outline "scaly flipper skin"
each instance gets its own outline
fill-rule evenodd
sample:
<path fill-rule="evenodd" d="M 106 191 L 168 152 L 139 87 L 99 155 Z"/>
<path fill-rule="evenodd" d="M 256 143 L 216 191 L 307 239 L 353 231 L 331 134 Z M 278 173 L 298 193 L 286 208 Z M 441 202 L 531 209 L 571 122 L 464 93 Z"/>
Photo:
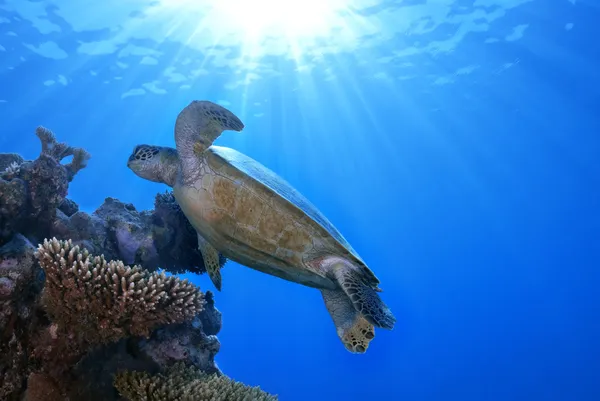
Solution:
<path fill-rule="evenodd" d="M 341 290 L 321 290 L 322 295 L 328 310 L 336 327 L 337 333 L 345 347 L 349 352 L 360 354 L 365 353 L 375 334 L 373 325 L 366 320 L 354 307 L 347 295 Z"/>
<path fill-rule="evenodd" d="M 230 111 L 219 105 L 206 100 L 200 101 L 194 100 L 180 112 L 177 118 L 175 128 L 175 139 L 178 151 L 182 157 L 187 158 L 192 153 L 202 153 L 226 130 L 240 131 L 245 127 L 239 118 Z"/>
<path fill-rule="evenodd" d="M 198 247 L 203 257 L 205 267 L 207 272 L 213 283 L 218 291 L 221 291 L 222 279 L 220 271 L 220 263 L 219 254 L 217 250 L 211 245 L 198 233 Z"/>
<path fill-rule="evenodd" d="M 365 319 L 377 327 L 388 329 L 393 329 L 396 320 L 391 311 L 380 298 L 377 291 L 363 282 L 361 278 L 353 268 L 342 263 L 336 263 L 331 269 L 334 276 L 343 290 L 349 298 L 357 311 L 363 315 Z"/>

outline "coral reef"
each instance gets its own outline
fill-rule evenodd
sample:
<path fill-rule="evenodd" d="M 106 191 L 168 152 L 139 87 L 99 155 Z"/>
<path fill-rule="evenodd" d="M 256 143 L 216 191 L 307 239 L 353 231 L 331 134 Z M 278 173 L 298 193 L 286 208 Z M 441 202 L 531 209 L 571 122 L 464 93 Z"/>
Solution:
<path fill-rule="evenodd" d="M 223 375 L 208 374 L 190 366 L 181 363 L 177 363 L 168 368 L 165 373 L 152 376 L 145 372 L 125 371 L 118 373 L 115 379 L 115 386 L 122 395 L 129 401 L 275 401 L 279 398 L 263 391 L 258 387 L 251 387 L 235 381 Z"/>
<path fill-rule="evenodd" d="M 46 275 L 42 298 L 46 310 L 59 330 L 70 338 L 90 344 L 99 344 L 117 341 L 123 337 L 136 336 L 149 336 L 150 332 L 162 325 L 190 320 L 202 311 L 205 302 L 203 294 L 192 284 L 173 276 L 167 276 L 163 273 L 150 273 L 139 266 L 128 267 L 120 261 L 106 261 L 103 256 L 92 257 L 85 249 L 81 250 L 70 241 L 60 241 L 53 239 L 40 245 L 36 254 Z"/>
<path fill-rule="evenodd" d="M 103 254 L 107 260 L 119 259 L 128 264 L 143 264 L 145 269 L 154 270 L 160 267 L 174 273 L 188 272 L 205 273 L 202 256 L 197 247 L 197 235 L 180 209 L 171 193 L 156 194 L 154 210 L 139 212 L 134 206 L 109 197 L 97 210 L 90 214 L 80 211 L 76 203 L 66 198 L 69 184 L 80 170 L 86 167 L 90 156 L 85 150 L 58 143 L 53 133 L 46 128 L 38 127 L 36 133 L 41 142 L 42 152 L 36 160 L 26 161 L 20 156 L 13 153 L 0 154 L 0 247 L 18 233 L 30 239 L 32 243 L 37 243 L 45 238 L 73 239 L 74 244 L 84 247 L 92 254 Z M 73 155 L 71 163 L 60 164 L 64 158 Z M 221 267 L 225 265 L 226 259 L 220 256 Z"/>
<path fill-rule="evenodd" d="M 184 364 L 215 378 L 223 377 L 214 360 L 221 346 L 216 336 L 221 328 L 221 314 L 215 307 L 212 292 L 201 293 L 195 286 L 166 272 L 175 274 L 186 271 L 202 274 L 205 270 L 194 231 L 169 192 L 156 195 L 154 210 L 137 211 L 134 206 L 109 197 L 93 214 L 81 211 L 75 202 L 67 198 L 69 184 L 88 163 L 90 156 L 85 150 L 58 142 L 51 131 L 40 126 L 36 131 L 42 150 L 36 160 L 26 160 L 14 153 L 0 153 L 0 401 L 112 401 L 123 400 L 114 386 L 114 376 L 125 369 L 159 376 L 175 363 Z M 70 162 L 62 163 L 67 156 L 73 156 Z M 226 258 L 220 257 L 222 267 Z"/>
<path fill-rule="evenodd" d="M 32 227 L 40 227 L 47 228 L 54 219 L 57 208 L 66 197 L 68 186 L 78 172 L 86 166 L 90 156 L 86 151 L 80 148 L 74 148 L 62 143 L 57 142 L 53 133 L 44 127 L 38 127 L 35 132 L 41 142 L 42 151 L 37 159 L 33 161 L 25 161 L 13 154 L 3 155 L 0 167 L 4 167 L 0 176 L 0 237 L 9 237 L 16 231 L 23 233 L 29 232 Z M 61 164 L 62 160 L 69 156 L 73 156 L 72 162 L 65 164 Z"/>
<path fill-rule="evenodd" d="M 132 204 L 123 203 L 116 199 L 109 197 L 105 199 L 104 203 L 91 214 L 78 210 L 77 205 L 67 199 L 59 206 L 52 228 L 48 234 L 55 237 L 72 239 L 74 244 L 84 247 L 94 254 L 104 254 L 107 260 L 119 259 L 128 264 L 142 264 L 146 270 L 154 270 L 160 267 L 174 273 L 182 273 L 186 271 L 197 273 L 206 273 L 202 256 L 197 245 L 197 235 L 170 192 L 155 195 L 155 210 L 138 212 Z M 224 257 L 220 256 L 221 267 L 227 262 Z"/>
<path fill-rule="evenodd" d="M 220 343 L 216 336 L 208 334 L 197 318 L 194 322 L 167 326 L 154 332 L 150 338 L 146 340 L 142 339 L 136 343 L 137 346 L 136 351 L 139 355 L 143 355 L 145 359 L 150 360 L 161 366 L 168 366 L 176 362 L 185 361 L 190 361 L 197 367 L 208 373 L 221 373 L 214 362 L 214 358 L 219 351 L 220 347 Z"/>
<path fill-rule="evenodd" d="M 54 379 L 43 373 L 31 373 L 27 380 L 27 388 L 24 397 L 24 401 L 35 401 L 39 400 L 52 401 L 61 401 L 64 399 L 59 388 Z"/>
<path fill-rule="evenodd" d="M 28 365 L 28 354 L 26 338 L 29 326 L 35 319 L 36 301 L 43 284 L 40 275 L 40 271 L 34 256 L 35 248 L 24 236 L 17 234 L 12 240 L 0 247 L 0 399 L 5 400 L 4 396 L 20 390 Z"/>

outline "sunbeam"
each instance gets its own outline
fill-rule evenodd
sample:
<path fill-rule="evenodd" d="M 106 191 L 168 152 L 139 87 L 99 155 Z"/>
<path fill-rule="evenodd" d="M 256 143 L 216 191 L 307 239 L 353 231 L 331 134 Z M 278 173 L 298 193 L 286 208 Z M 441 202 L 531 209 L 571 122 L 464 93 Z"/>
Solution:
<path fill-rule="evenodd" d="M 313 47 L 318 41 L 334 35 L 344 23 L 347 16 L 352 14 L 346 1 L 340 0 L 309 0 L 284 2 L 276 0 L 256 0 L 251 2 L 239 0 L 222 0 L 215 2 L 203 0 L 160 0 L 150 11 L 160 15 L 184 15 L 181 19 L 188 23 L 197 20 L 196 27 L 186 27 L 193 33 L 188 40 L 203 40 L 203 36 L 209 31 L 211 35 L 235 41 L 241 48 L 245 58 L 257 59 L 268 53 L 286 54 L 295 59 L 301 56 L 304 49 Z M 189 17 L 197 14 L 197 19 Z M 214 35 L 217 31 L 221 34 Z"/>

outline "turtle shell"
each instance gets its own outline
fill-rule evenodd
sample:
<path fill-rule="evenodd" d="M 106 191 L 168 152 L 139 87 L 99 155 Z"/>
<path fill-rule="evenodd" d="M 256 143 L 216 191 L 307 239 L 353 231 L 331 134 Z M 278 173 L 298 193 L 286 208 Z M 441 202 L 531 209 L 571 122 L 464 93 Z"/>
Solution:
<path fill-rule="evenodd" d="M 329 234 L 334 240 L 358 261 L 361 265 L 365 266 L 363 260 L 331 222 L 306 198 L 286 181 L 275 173 L 255 160 L 231 148 L 217 146 L 213 145 L 207 150 L 219 157 L 236 169 L 261 184 L 265 186 L 297 208 Z"/>

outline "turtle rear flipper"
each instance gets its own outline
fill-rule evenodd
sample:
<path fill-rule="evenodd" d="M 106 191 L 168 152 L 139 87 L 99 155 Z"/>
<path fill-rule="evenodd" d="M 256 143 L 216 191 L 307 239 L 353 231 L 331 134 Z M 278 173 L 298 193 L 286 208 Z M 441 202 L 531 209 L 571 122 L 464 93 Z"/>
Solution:
<path fill-rule="evenodd" d="M 363 315 L 365 319 L 377 327 L 388 329 L 393 329 L 396 319 L 391 311 L 381 299 L 376 289 L 365 284 L 358 272 L 350 266 L 342 263 L 338 263 L 333 267 L 332 272 L 335 278 L 352 303 L 355 309 Z"/>
<path fill-rule="evenodd" d="M 192 152 L 201 153 L 211 146 L 216 139 L 226 130 L 241 131 L 244 127 L 242 121 L 229 110 L 219 105 L 209 101 L 200 101 L 194 100 L 180 112 L 176 120 L 175 133 L 175 138 L 177 149 L 182 155 L 186 155 Z"/>
<path fill-rule="evenodd" d="M 327 308 L 337 329 L 337 334 L 348 351 L 360 354 L 365 353 L 369 345 L 375 334 L 373 325 L 366 320 L 354 307 L 347 295 L 341 290 L 329 290 L 323 289 L 321 292 Z"/>

